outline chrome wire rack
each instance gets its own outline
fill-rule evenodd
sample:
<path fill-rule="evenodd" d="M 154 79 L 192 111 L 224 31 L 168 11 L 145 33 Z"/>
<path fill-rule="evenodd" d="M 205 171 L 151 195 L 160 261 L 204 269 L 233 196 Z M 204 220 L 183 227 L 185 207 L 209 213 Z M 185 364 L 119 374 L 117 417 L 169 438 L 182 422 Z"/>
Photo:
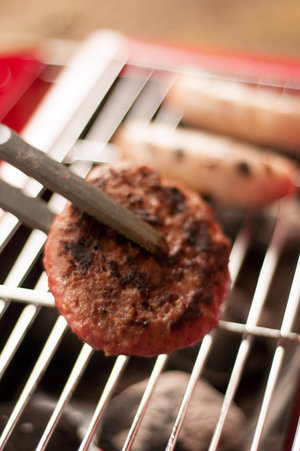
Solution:
<path fill-rule="evenodd" d="M 244 305 L 244 312 L 236 314 L 226 309 L 218 327 L 197 346 L 173 356 L 161 355 L 154 359 L 139 359 L 122 355 L 107 358 L 73 336 L 63 318 L 57 314 L 41 263 L 41 256 L 46 237 L 43 232 L 28 229 L 9 213 L 0 212 L 0 429 L 0 449 L 36 449 L 59 449 L 57 433 L 61 430 L 65 412 L 72 418 L 72 436 L 63 449 L 110 449 L 101 443 L 101 433 L 107 425 L 103 420 L 113 398 L 133 383 L 147 378 L 146 388 L 140 399 L 120 449 L 135 449 L 136 440 L 143 429 L 143 419 L 161 376 L 167 369 L 179 369 L 189 374 L 189 379 L 179 407 L 174 414 L 173 426 L 167 430 L 168 439 L 161 450 L 186 449 L 180 441 L 186 415 L 199 379 L 204 378 L 219 390 L 223 397 L 215 418 L 209 443 L 205 448 L 199 443 L 199 449 L 231 449 L 221 447 L 222 434 L 232 405 L 236 403 L 249 419 L 245 426 L 242 450 L 290 449 L 296 451 L 300 449 L 299 394 L 300 333 L 299 326 L 300 274 L 299 242 L 290 244 L 287 216 L 290 200 L 285 199 L 276 208 L 276 213 L 272 215 L 272 226 L 264 227 L 264 219 L 240 212 L 233 220 L 234 228 L 230 227 L 222 212 L 218 212 L 233 241 L 230 263 L 232 286 L 230 295 L 238 304 L 238 311 Z M 22 132 L 24 138 L 56 159 L 67 162 L 74 171 L 85 177 L 93 163 L 117 159 L 118 153 L 111 140 L 121 123 L 132 117 L 167 122 L 175 128 L 180 120 L 164 108 L 163 101 L 177 75 L 176 69 L 142 63 L 129 57 L 122 37 L 109 32 L 99 32 L 88 39 L 75 50 Z M 65 202 L 59 195 L 49 193 L 37 182 L 10 170 L 9 174 L 32 196 L 43 196 L 58 212 Z M 37 415 L 39 428 L 29 414 L 30 405 L 39 394 L 47 398 L 49 407 L 46 414 Z M 222 382 L 216 372 L 221 345 L 226 370 L 222 371 Z M 25 440 L 20 446 L 19 439 L 34 432 L 33 444 L 26 448 Z M 259 236 L 258 227 L 265 229 L 263 238 Z M 277 449 L 270 445 L 275 436 Z M 171 400 L 168 408 L 174 411 Z M 160 424 L 162 431 L 167 426 Z"/>

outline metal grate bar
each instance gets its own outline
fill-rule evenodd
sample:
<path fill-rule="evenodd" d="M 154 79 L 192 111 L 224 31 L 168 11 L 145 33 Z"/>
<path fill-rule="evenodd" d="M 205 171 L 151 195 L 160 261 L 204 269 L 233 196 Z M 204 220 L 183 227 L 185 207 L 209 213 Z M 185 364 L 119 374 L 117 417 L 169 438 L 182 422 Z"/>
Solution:
<path fill-rule="evenodd" d="M 46 239 L 46 235 L 38 230 L 34 230 L 30 235 L 22 250 L 9 273 L 4 285 L 4 289 L 11 287 L 13 292 L 15 286 L 21 284 L 41 252 Z M 30 326 L 38 314 L 40 307 L 39 305 L 27 305 L 24 309 L 14 327 L 0 355 L 0 375 L 2 375 L 18 348 Z M 43 272 L 36 287 L 39 290 L 47 292 L 47 277 Z M 54 194 L 49 203 L 53 206 L 60 207 L 62 200 L 61 196 Z"/>
<path fill-rule="evenodd" d="M 40 379 L 44 373 L 63 335 L 67 328 L 67 324 L 64 319 L 60 316 L 56 322 L 35 365 L 31 374 L 28 379 L 22 392 L 5 426 L 0 438 L 0 449 L 3 449 L 12 432 L 12 431 L 37 385 Z"/>
<path fill-rule="evenodd" d="M 226 331 L 239 334 L 247 334 L 255 336 L 269 338 L 277 340 L 281 339 L 292 342 L 300 343 L 300 334 L 293 332 L 286 332 L 284 333 L 280 330 L 268 327 L 256 326 L 251 327 L 247 326 L 243 323 L 233 322 L 226 320 L 220 320 L 217 327 Z M 0 285 L 0 297 L 6 298 L 10 300 L 27 304 L 34 304 L 43 307 L 55 307 L 53 296 L 50 292 L 42 291 L 39 287 L 33 290 L 19 287 L 9 287 L 4 285 Z"/>
<path fill-rule="evenodd" d="M 299 305 L 300 297 L 300 256 L 299 256 L 291 288 L 285 312 L 283 319 L 281 328 L 281 332 L 284 337 L 290 332 L 294 322 Z"/>
<path fill-rule="evenodd" d="M 257 284 L 246 323 L 246 326 L 255 326 L 266 298 L 274 272 L 275 271 L 284 237 L 283 236 L 283 228 L 284 220 L 281 214 L 277 221 L 270 245 L 267 250 L 260 272 Z M 242 341 L 239 349 L 237 355 L 225 395 L 221 410 L 212 438 L 209 451 L 216 450 L 218 445 L 229 408 L 232 402 L 239 384 L 245 363 L 252 344 L 253 336 L 246 335 Z"/>
<path fill-rule="evenodd" d="M 36 147 L 49 151 L 53 157 L 59 160 L 63 159 L 67 150 L 71 147 L 109 90 L 125 64 L 127 56 L 121 38 L 105 32 L 100 32 L 93 35 L 78 48 L 70 59 L 52 89 L 36 112 L 23 133 L 23 137 Z"/>
<path fill-rule="evenodd" d="M 88 427 L 85 435 L 78 450 L 79 451 L 86 451 L 90 444 L 99 422 L 106 406 L 109 400 L 113 393 L 113 391 L 117 384 L 127 363 L 128 363 L 129 357 L 121 355 L 116 359 L 115 364 L 111 372 L 101 396 Z"/>
<path fill-rule="evenodd" d="M 84 344 L 63 390 L 57 402 L 54 410 L 35 451 L 41 451 L 45 449 L 50 439 L 55 427 L 58 422 L 63 410 L 63 409 L 72 395 L 94 351 L 88 344 Z"/>
<path fill-rule="evenodd" d="M 256 326 L 247 326 L 243 323 L 233 322 L 226 320 L 220 320 L 217 327 L 226 331 L 239 334 L 246 334 L 278 340 L 283 339 L 291 342 L 300 343 L 300 334 L 295 332 L 286 332 L 284 333 L 280 330 L 268 327 Z M 17 287 L 9 287 L 4 285 L 0 285 L 0 296 L 14 301 L 29 304 L 34 304 L 43 307 L 55 307 L 53 296 L 50 292 L 43 291 L 40 289 L 29 289 Z"/>
<path fill-rule="evenodd" d="M 17 229 L 20 224 L 19 223 L 17 218 L 11 214 L 10 213 L 6 213 L 1 216 L 0 221 L 0 251 L 1 253 L 3 249 L 13 234 Z"/>
<path fill-rule="evenodd" d="M 249 248 L 251 237 L 251 223 L 247 218 L 244 223 L 243 227 L 239 231 L 237 236 L 233 244 L 230 255 L 229 266 L 229 270 L 231 279 L 231 283 L 232 287 L 235 285 L 236 281 L 247 252 Z"/>
<path fill-rule="evenodd" d="M 0 285 L 0 297 L 11 300 L 27 304 L 35 304 L 41 306 L 54 307 L 54 300 L 53 295 L 49 292 L 43 291 L 39 289 L 35 290 L 25 288 L 17 287 L 10 287 L 6 285 Z"/>
<path fill-rule="evenodd" d="M 254 336 L 260 337 L 271 338 L 276 340 L 283 339 L 283 340 L 298 343 L 300 343 L 300 334 L 293 332 L 287 332 L 283 333 L 281 330 L 273 329 L 268 327 L 254 326 L 250 327 L 245 325 L 245 324 L 227 321 L 220 320 L 218 326 L 221 329 L 231 332 L 242 334 L 248 334 Z"/>
<path fill-rule="evenodd" d="M 296 432 L 291 451 L 298 451 L 300 448 L 300 417 L 299 419 Z"/>
<path fill-rule="evenodd" d="M 130 120 L 138 119 L 146 122 L 150 120 L 157 114 L 156 119 L 162 121 L 167 118 L 161 114 L 161 105 L 167 94 L 174 82 L 176 78 L 174 75 L 168 74 L 159 74 L 159 80 L 157 80 L 158 76 L 157 72 L 153 71 L 153 76 L 150 84 L 143 91 L 131 109 L 128 116 Z M 173 125 L 178 124 L 179 118 L 174 121 L 174 116 L 172 116 L 172 121 Z M 157 115 L 158 108 L 160 109 Z"/>
<path fill-rule="evenodd" d="M 33 231 L 14 264 L 5 282 L 6 286 L 14 286 L 20 284 L 24 279 L 30 270 L 41 250 L 45 240 L 45 234 L 37 230 Z M 0 379 L 22 340 L 26 332 L 26 331 L 34 320 L 38 313 L 39 307 L 31 305 L 25 307 L 10 335 L 0 355 Z"/>
<path fill-rule="evenodd" d="M 89 139 L 90 139 L 108 142 L 111 138 L 122 121 L 128 112 L 132 107 L 151 77 L 152 72 L 148 72 L 144 78 L 130 79 L 120 78 L 115 88 L 110 95 L 109 102 L 105 104 L 100 114 L 95 121 L 92 128 L 89 133 Z"/>
<path fill-rule="evenodd" d="M 188 385 L 185 392 L 179 411 L 172 430 L 166 449 L 166 451 L 170 451 L 174 450 L 176 443 L 184 418 L 186 412 L 194 390 L 210 350 L 213 342 L 213 338 L 212 334 L 207 334 L 203 339 L 191 374 Z"/>
<path fill-rule="evenodd" d="M 44 233 L 36 230 L 31 233 L 31 234 L 26 244 L 19 255 L 5 281 L 5 285 L 11 286 L 15 286 L 21 284 L 30 270 L 32 266 L 36 260 L 43 246 L 45 237 Z M 3 310 L 5 306 L 4 302 L 2 309 Z M 0 309 L 0 314 L 2 313 Z"/>
<path fill-rule="evenodd" d="M 278 379 L 280 370 L 285 352 L 285 345 L 284 340 L 280 340 L 280 342 L 276 349 L 274 356 L 267 383 L 264 396 L 259 415 L 251 447 L 251 451 L 258 449 L 259 444 L 263 429 L 267 413 L 275 386 Z M 299 257 L 292 284 L 281 328 L 281 332 L 283 336 L 289 333 L 291 329 L 299 306 L 300 298 L 300 257 Z"/>
<path fill-rule="evenodd" d="M 22 341 L 28 329 L 38 314 L 40 307 L 39 305 L 34 305 L 30 304 L 25 307 L 13 329 L 0 355 L 0 380 L 7 367 L 14 355 L 19 345 Z M 38 284 L 37 282 L 36 288 L 42 292 L 47 289 L 47 279 L 44 272 L 40 278 Z M 34 293 L 34 290 L 27 290 L 31 292 L 29 293 Z M 4 289 L 8 288 L 8 286 L 4 285 Z M 12 288 L 12 292 L 13 290 L 16 288 Z"/>
<path fill-rule="evenodd" d="M 18 320 L 7 341 L 0 355 L 0 381 L 7 367 L 12 359 L 15 352 L 22 341 L 29 327 L 36 317 L 39 311 L 39 307 L 32 305 L 27 305 L 24 309 Z"/>
<path fill-rule="evenodd" d="M 160 375 L 163 370 L 169 356 L 162 354 L 156 359 L 156 362 L 141 400 L 136 413 L 133 420 L 129 431 L 121 451 L 129 450 L 131 448 L 146 409 L 153 391 Z"/>
<path fill-rule="evenodd" d="M 5 285 L 16 286 L 22 283 L 24 279 L 30 271 L 40 254 L 42 250 L 46 237 L 44 233 L 38 230 L 34 230 L 31 234 L 21 252 L 16 260 L 7 277 L 5 281 Z"/>

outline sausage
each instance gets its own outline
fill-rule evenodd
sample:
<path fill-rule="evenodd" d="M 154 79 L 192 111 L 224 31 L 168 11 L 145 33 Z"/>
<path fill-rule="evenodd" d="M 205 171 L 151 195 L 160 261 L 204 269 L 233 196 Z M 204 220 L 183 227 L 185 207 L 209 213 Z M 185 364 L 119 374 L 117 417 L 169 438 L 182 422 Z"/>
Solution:
<path fill-rule="evenodd" d="M 227 205 L 256 208 L 260 207 L 284 196 L 289 195 L 295 192 L 296 174 L 295 164 L 288 158 L 271 151 L 258 148 L 252 145 L 228 138 L 180 127 L 175 130 L 169 126 L 153 122 L 147 125 L 136 121 L 130 122 L 121 129 L 115 139 L 121 150 L 124 158 L 133 162 L 147 165 L 160 172 L 166 177 L 184 182 L 189 187 L 196 190 L 201 194 Z"/>
<path fill-rule="evenodd" d="M 166 105 L 182 114 L 183 121 L 194 126 L 249 141 L 260 145 L 264 145 L 283 150 L 293 154 L 299 151 L 300 143 L 300 95 L 279 89 L 248 84 L 240 82 L 190 75 L 182 75 L 175 82 L 166 99 Z"/>

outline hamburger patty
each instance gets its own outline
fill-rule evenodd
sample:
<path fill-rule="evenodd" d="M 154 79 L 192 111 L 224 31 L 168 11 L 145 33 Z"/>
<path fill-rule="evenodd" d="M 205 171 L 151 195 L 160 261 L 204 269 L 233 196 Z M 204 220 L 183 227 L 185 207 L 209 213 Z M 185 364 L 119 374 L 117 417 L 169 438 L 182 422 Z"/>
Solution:
<path fill-rule="evenodd" d="M 152 255 L 105 225 L 98 222 L 68 202 L 63 211 L 54 221 L 45 246 L 44 265 L 48 275 L 49 287 L 54 296 L 57 308 L 80 339 L 97 349 L 101 349 L 108 355 L 126 354 L 130 355 L 153 356 L 197 343 L 217 323 L 229 280 L 228 263 L 230 244 L 213 218 L 211 210 L 198 195 L 182 186 L 162 180 L 158 174 L 149 168 L 133 166 L 126 163 L 114 165 L 103 165 L 94 169 L 88 177 L 90 181 L 156 228 L 166 239 L 169 249 L 167 255 Z"/>

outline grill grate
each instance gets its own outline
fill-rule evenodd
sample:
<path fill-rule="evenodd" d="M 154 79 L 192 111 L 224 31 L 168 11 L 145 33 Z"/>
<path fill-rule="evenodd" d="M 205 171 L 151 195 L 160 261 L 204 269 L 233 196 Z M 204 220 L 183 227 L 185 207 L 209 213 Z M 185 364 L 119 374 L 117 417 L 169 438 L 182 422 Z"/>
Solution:
<path fill-rule="evenodd" d="M 88 420 L 74 449 L 94 449 L 93 437 L 112 396 L 142 374 L 149 379 L 123 446 L 123 450 L 131 449 L 142 422 L 143 416 L 162 372 L 172 365 L 172 356 L 161 355 L 156 359 L 138 359 L 122 356 L 104 359 L 102 355 L 85 344 L 81 346 L 70 334 L 65 320 L 54 312 L 52 296 L 47 292 L 47 279 L 39 262 L 46 236 L 38 230 L 29 231 L 10 214 L 1 212 L 0 217 L 0 298 L 1 351 L 0 358 L 0 395 L 11 404 L 1 418 L 5 419 L 0 439 L 0 450 L 11 443 L 23 415 L 36 392 L 44 391 L 57 368 L 56 358 L 59 362 L 59 373 L 51 389 L 55 401 L 35 445 L 37 450 L 44 450 L 51 442 L 63 414 L 74 397 L 78 400 L 93 376 L 91 368 L 98 367 L 87 414 L 85 397 L 81 409 Z M 216 330 L 206 336 L 194 352 L 192 364 L 186 364 L 185 371 L 190 371 L 190 378 L 165 449 L 175 449 L 189 404 L 200 375 L 209 378 L 209 363 L 222 336 L 236 336 L 240 340 L 235 350 L 228 352 L 234 361 L 227 372 L 223 403 L 217 416 L 209 447 L 210 451 L 218 449 L 230 406 L 239 401 L 251 416 L 245 449 L 267 449 L 265 443 L 272 431 L 272 418 L 273 408 L 279 419 L 280 409 L 273 407 L 284 379 L 286 367 L 293 365 L 295 369 L 289 382 L 288 398 L 283 406 L 286 418 L 280 425 L 280 448 L 299 450 L 300 432 L 297 422 L 300 407 L 293 402 L 298 383 L 300 334 L 296 324 L 300 295 L 300 271 L 299 250 L 287 246 L 288 229 L 286 211 L 289 201 L 285 200 L 279 206 L 273 229 L 269 234 L 267 243 L 260 244 L 258 253 L 253 243 L 256 239 L 256 219 L 248 215 L 239 219 L 238 231 L 234 233 L 230 264 L 233 293 L 243 290 L 249 293 L 251 301 L 244 321 L 223 319 Z M 109 142 L 121 123 L 129 117 L 138 117 L 146 120 L 167 121 L 175 128 L 181 118 L 172 116 L 163 107 L 162 102 L 176 76 L 176 71 L 129 61 L 122 38 L 109 33 L 100 33 L 87 40 L 74 55 L 24 130 L 23 137 L 58 160 L 71 162 L 71 169 L 85 177 L 93 162 L 116 157 L 113 146 Z M 242 388 L 247 380 L 248 362 L 257 341 L 268 349 L 268 357 L 264 363 L 262 380 L 247 388 L 253 401 L 240 401 Z M 62 207 L 64 200 L 56 194 L 45 193 L 42 186 L 34 181 L 16 174 L 16 178 L 31 196 L 48 195 L 52 205 L 58 212 Z M 282 313 L 264 327 L 262 318 L 270 308 L 270 292 L 277 290 L 279 280 L 280 286 L 278 311 Z M 24 343 L 32 347 L 34 356 L 25 361 L 23 357 Z M 281 273 L 285 271 L 287 261 L 288 273 L 282 283 Z M 95 390 L 101 392 L 97 403 Z M 12 377 L 10 392 L 6 389 Z M 184 351 L 182 361 L 178 367 L 184 366 Z M 15 371 L 19 364 L 23 371 Z"/>

